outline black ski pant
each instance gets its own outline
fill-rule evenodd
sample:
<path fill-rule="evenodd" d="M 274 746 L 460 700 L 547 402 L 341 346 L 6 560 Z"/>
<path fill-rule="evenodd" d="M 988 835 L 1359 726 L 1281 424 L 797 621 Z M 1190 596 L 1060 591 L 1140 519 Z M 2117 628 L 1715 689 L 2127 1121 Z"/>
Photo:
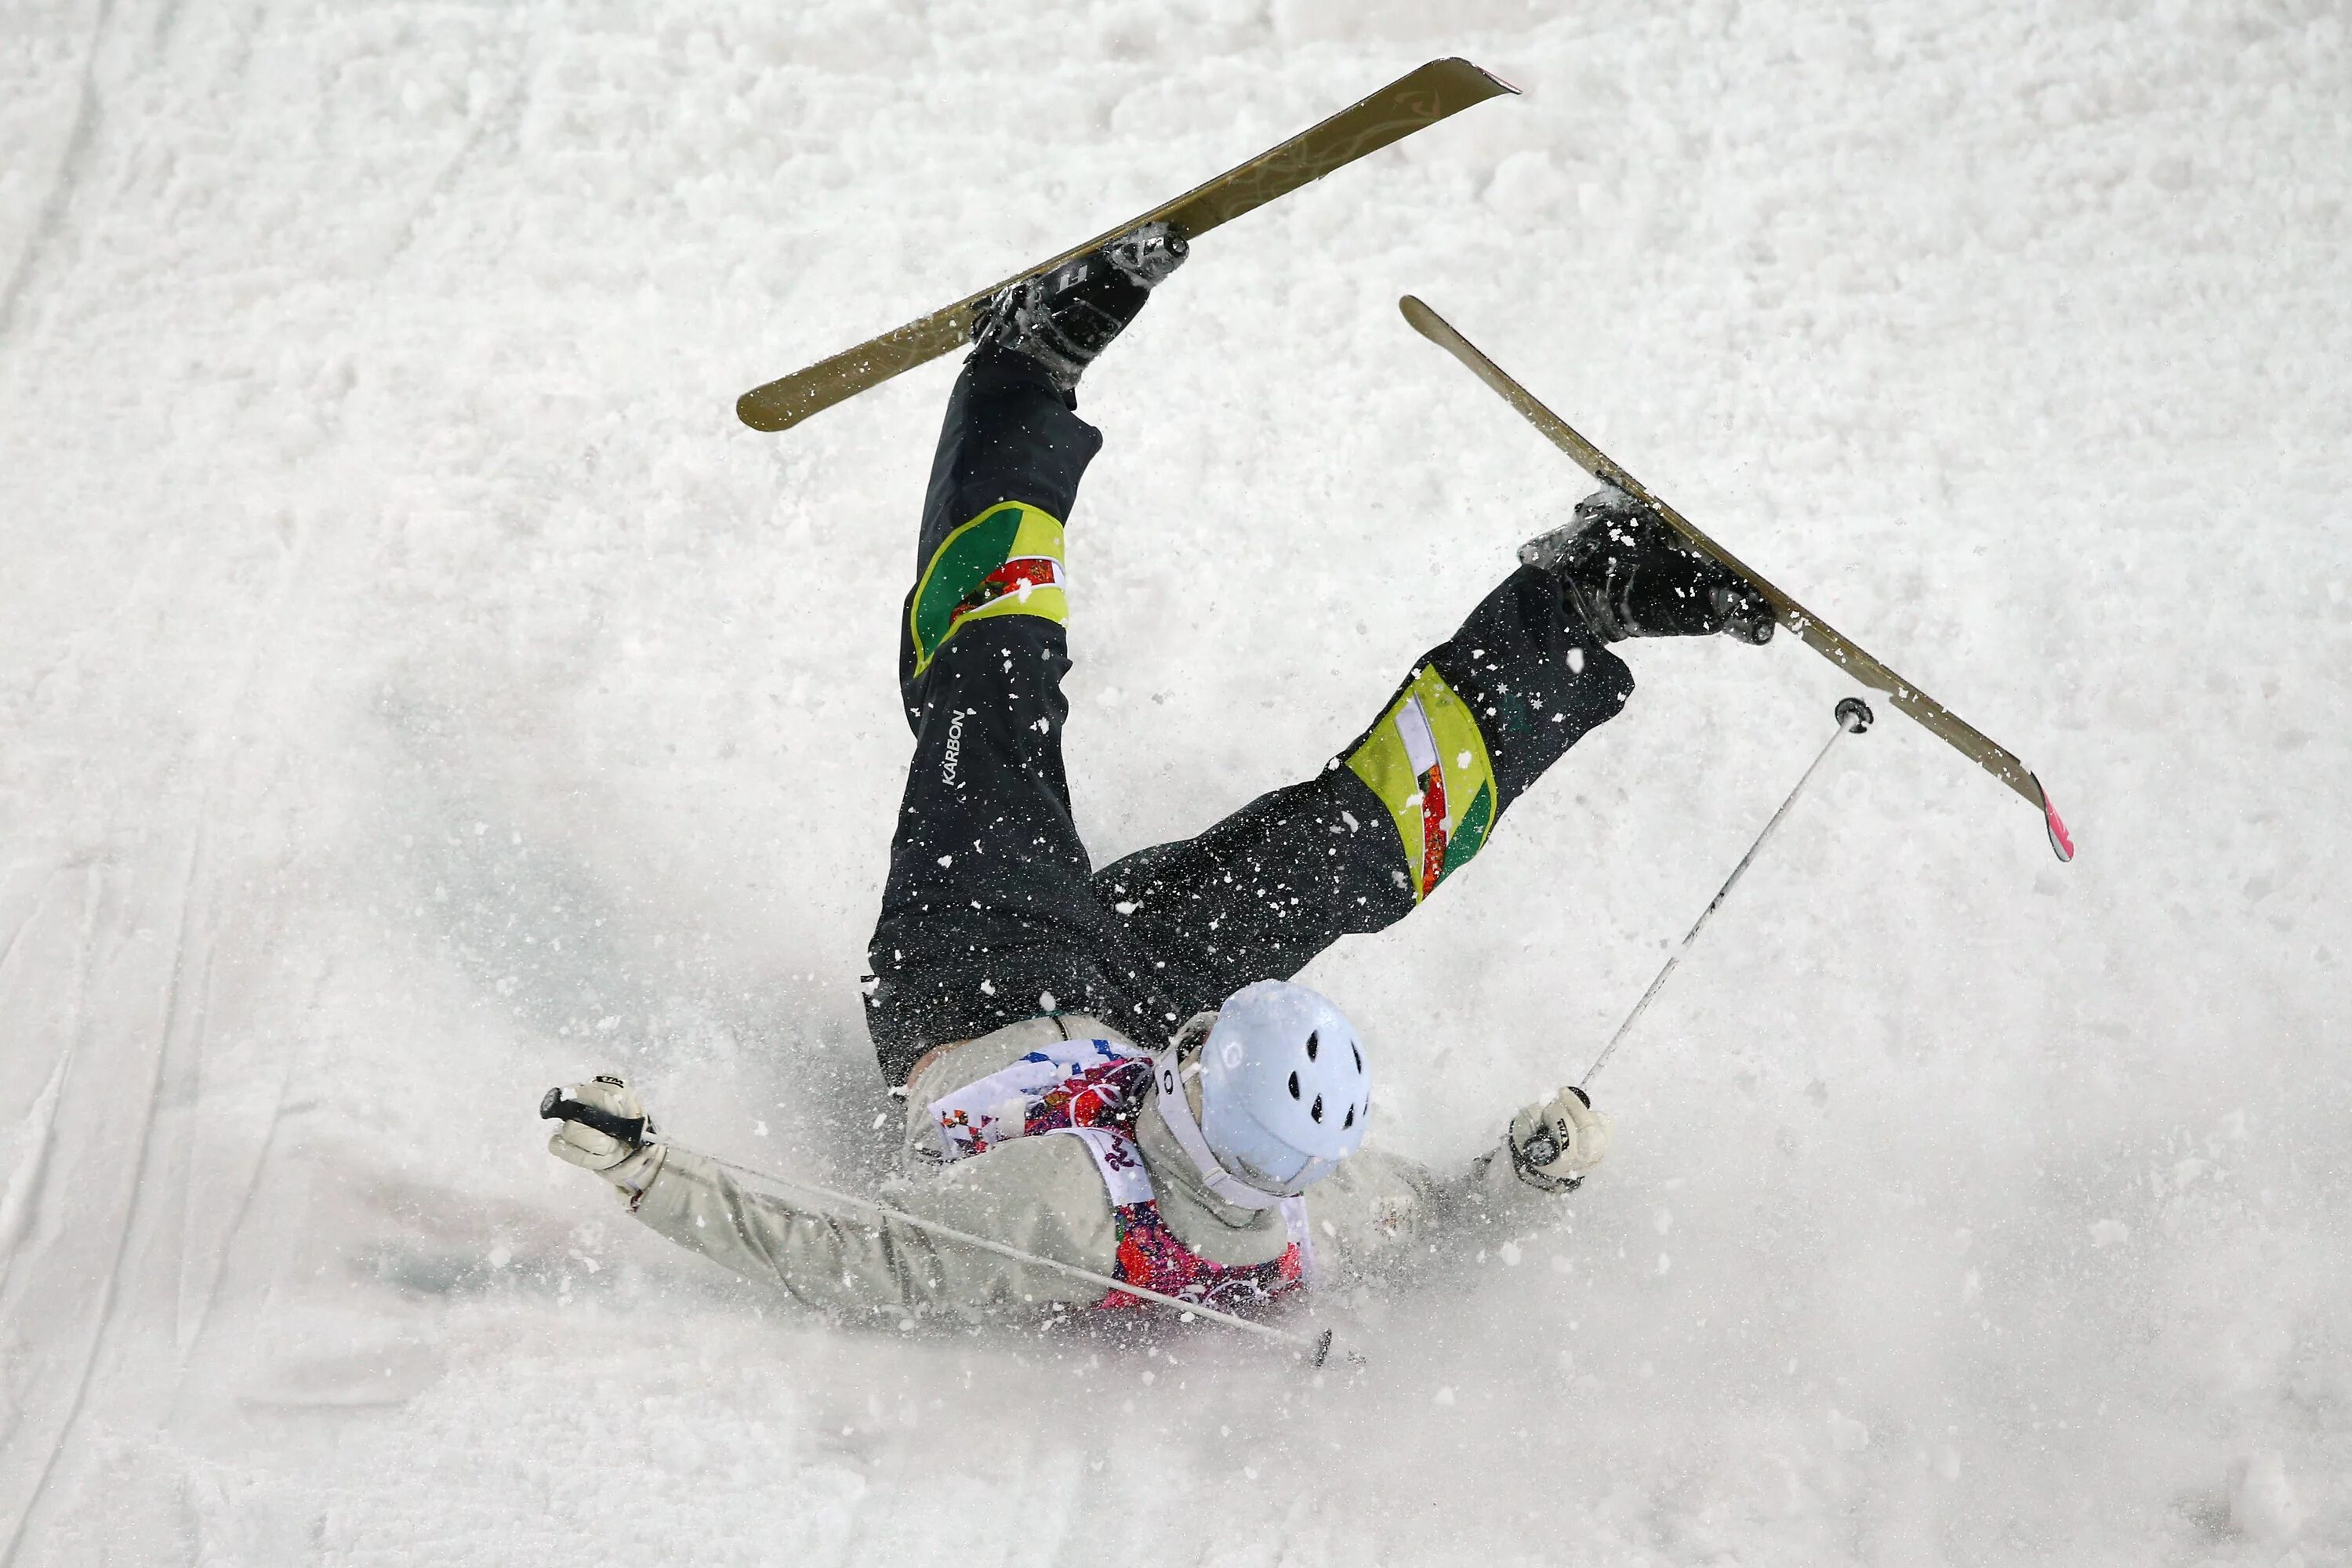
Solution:
<path fill-rule="evenodd" d="M 915 574 L 900 632 L 900 687 L 915 744 L 870 957 L 866 1017 L 885 1076 L 897 1086 L 926 1049 L 1045 1013 L 1093 1013 L 1155 1047 L 1189 1018 L 1257 979 L 1289 977 L 1343 934 L 1378 931 L 1404 917 L 1483 846 L 1503 811 L 1581 736 L 1622 710 L 1633 681 L 1545 573 L 1521 566 L 1481 600 L 1457 631 L 1418 662 L 1371 725 L 1312 777 L 1265 794 L 1195 837 L 1147 848 L 1096 871 L 1072 821 L 1062 749 L 1068 659 L 1062 530 L 1101 437 L 1028 360 L 985 352 L 968 362 L 952 393 L 926 497 Z"/>

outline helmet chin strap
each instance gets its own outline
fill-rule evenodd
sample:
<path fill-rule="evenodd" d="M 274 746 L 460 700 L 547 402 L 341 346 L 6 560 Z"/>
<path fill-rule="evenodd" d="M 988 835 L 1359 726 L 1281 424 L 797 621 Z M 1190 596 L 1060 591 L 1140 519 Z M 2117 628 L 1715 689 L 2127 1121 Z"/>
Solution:
<path fill-rule="evenodd" d="M 1286 1195 L 1269 1193 L 1252 1185 L 1224 1169 L 1210 1149 L 1193 1116 L 1181 1079 L 1179 1060 L 1181 1046 L 1171 1046 L 1159 1056 L 1155 1070 L 1159 1092 L 1156 1098 L 1160 1117 L 1179 1145 L 1192 1161 L 1210 1191 L 1225 1203 L 1249 1210 L 1268 1210 L 1286 1201 Z"/>

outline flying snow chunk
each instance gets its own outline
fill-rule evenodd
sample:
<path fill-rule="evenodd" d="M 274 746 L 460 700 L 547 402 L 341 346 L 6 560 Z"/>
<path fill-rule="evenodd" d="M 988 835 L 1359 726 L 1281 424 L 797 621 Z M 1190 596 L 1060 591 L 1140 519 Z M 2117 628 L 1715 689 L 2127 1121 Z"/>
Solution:
<path fill-rule="evenodd" d="M 1849 1454 L 1861 1452 L 1870 1447 L 1871 1436 L 1868 1426 L 1862 1422 L 1846 1416 L 1833 1407 L 1828 1414 L 1827 1423 L 1832 1446 L 1838 1452 Z"/>
<path fill-rule="evenodd" d="M 2231 1464 L 2229 1474 L 2230 1521 L 2234 1528 L 2256 1540 L 2276 1543 L 2284 1542 L 2298 1533 L 2305 1521 L 2305 1509 L 2284 1468 L 2282 1456 L 2273 1451 L 2240 1458 Z"/>

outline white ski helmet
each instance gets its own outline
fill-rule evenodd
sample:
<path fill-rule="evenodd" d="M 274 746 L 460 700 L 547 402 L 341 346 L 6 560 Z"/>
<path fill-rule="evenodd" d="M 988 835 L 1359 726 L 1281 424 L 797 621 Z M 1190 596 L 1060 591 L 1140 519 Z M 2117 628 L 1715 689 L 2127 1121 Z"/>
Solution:
<path fill-rule="evenodd" d="M 1242 1207 L 1265 1208 L 1304 1192 L 1361 1146 L 1370 1110 L 1370 1079 L 1360 1043 L 1344 1016 L 1327 998 L 1302 985 L 1270 979 L 1247 985 L 1229 997 L 1214 1017 L 1196 1062 L 1178 1066 L 1182 1046 L 1198 1034 L 1191 1027 L 1162 1058 L 1159 1075 L 1162 1117 L 1217 1195 Z M 1202 1099 L 1197 1125 L 1179 1084 L 1196 1076 Z"/>

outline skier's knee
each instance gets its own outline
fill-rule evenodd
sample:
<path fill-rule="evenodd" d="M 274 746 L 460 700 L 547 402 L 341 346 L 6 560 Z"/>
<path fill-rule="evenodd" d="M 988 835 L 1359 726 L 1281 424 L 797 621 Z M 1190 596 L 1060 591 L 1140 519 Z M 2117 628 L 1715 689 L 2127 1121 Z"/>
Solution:
<path fill-rule="evenodd" d="M 1380 800 L 1399 835 L 1401 859 L 1396 874 L 1418 904 L 1446 877 L 1477 855 L 1498 816 L 1501 803 L 1488 747 L 1474 712 L 1433 666 L 1424 666 L 1345 763 Z"/>
<path fill-rule="evenodd" d="M 1067 618 L 1063 524 L 1049 513 L 1024 502 L 1008 502 L 990 508 L 949 534 L 930 557 L 910 599 L 908 629 L 917 675 L 968 622 L 1010 615 L 1033 616 L 1064 626 Z"/>

